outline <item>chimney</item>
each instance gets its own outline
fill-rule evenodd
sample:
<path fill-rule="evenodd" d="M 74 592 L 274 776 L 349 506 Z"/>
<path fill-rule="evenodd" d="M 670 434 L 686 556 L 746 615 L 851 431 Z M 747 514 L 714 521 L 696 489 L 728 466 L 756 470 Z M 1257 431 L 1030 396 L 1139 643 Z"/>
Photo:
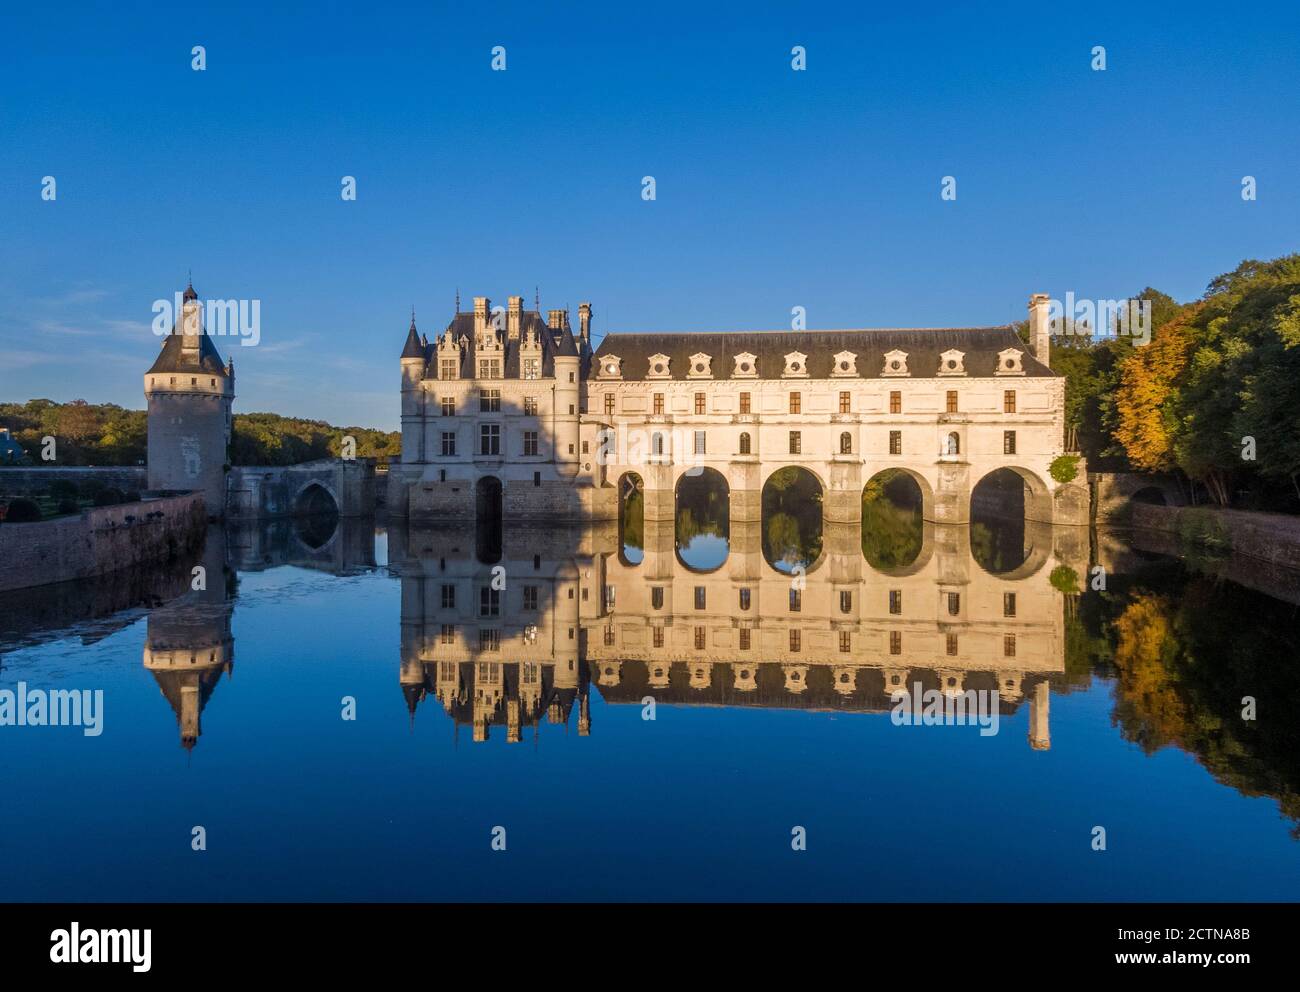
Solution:
<path fill-rule="evenodd" d="M 553 330 L 561 330 L 567 324 L 567 314 L 565 310 L 561 309 L 552 309 L 548 311 L 548 327 Z"/>
<path fill-rule="evenodd" d="M 580 337 L 583 342 L 589 343 L 591 326 L 592 310 L 590 302 L 580 302 L 579 307 L 580 329 Z"/>
<path fill-rule="evenodd" d="M 481 337 L 486 331 L 488 327 L 490 306 L 490 300 L 486 297 L 473 297 L 474 331 L 476 339 Z"/>
<path fill-rule="evenodd" d="M 1036 293 L 1031 295 L 1028 305 L 1029 317 L 1029 332 L 1031 347 L 1036 358 L 1044 365 L 1050 367 L 1050 296 L 1044 293 Z"/>
<path fill-rule="evenodd" d="M 507 335 L 509 340 L 519 341 L 522 319 L 522 296 L 510 296 L 508 300 L 507 317 Z"/>

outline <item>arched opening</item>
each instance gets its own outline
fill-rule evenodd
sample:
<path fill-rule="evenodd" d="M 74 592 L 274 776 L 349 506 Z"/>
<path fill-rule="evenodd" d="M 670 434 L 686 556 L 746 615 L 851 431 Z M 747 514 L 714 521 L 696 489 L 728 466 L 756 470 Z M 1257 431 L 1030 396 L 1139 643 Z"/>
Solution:
<path fill-rule="evenodd" d="M 1041 554 L 1044 528 L 1033 524 L 1044 523 L 1044 504 L 1050 509 L 1050 497 L 1044 484 L 1029 472 L 1020 469 L 1000 468 L 983 477 L 971 491 L 970 531 L 972 556 L 984 570 L 996 575 L 1018 572 Z M 1050 543 L 1050 526 L 1046 540 Z"/>
<path fill-rule="evenodd" d="M 294 504 L 294 514 L 298 516 L 311 516 L 338 515 L 339 509 L 334 498 L 326 488 L 320 484 L 312 482 L 299 492 Z"/>
<path fill-rule="evenodd" d="M 333 537 L 337 529 L 340 515 L 338 506 L 332 494 L 323 485 L 313 482 L 304 487 L 298 494 L 293 505 L 295 535 L 308 548 L 314 551 L 324 547 Z"/>
<path fill-rule="evenodd" d="M 664 434 L 657 432 L 652 435 L 652 454 L 659 456 L 664 454 Z"/>
<path fill-rule="evenodd" d="M 1137 490 L 1131 497 L 1132 502 L 1153 505 L 1169 505 L 1164 492 L 1157 487 L 1149 486 Z"/>
<path fill-rule="evenodd" d="M 820 558 L 823 540 L 823 505 L 824 491 L 821 483 L 814 474 L 801 467 L 788 466 L 773 473 L 763 486 L 761 523 L 763 552 L 766 560 L 774 568 L 787 574 L 799 569 L 808 570 Z"/>
<path fill-rule="evenodd" d="M 729 486 L 720 471 L 705 467 L 695 467 L 680 477 L 676 487 L 675 543 L 679 560 L 691 570 L 711 571 L 721 567 L 729 555 Z"/>
<path fill-rule="evenodd" d="M 493 476 L 484 476 L 477 481 L 475 488 L 475 534 L 476 556 L 481 563 L 492 564 L 500 561 L 502 550 L 503 511 L 503 488 L 500 479 Z"/>
<path fill-rule="evenodd" d="M 644 482 L 638 474 L 630 472 L 621 476 L 618 483 L 620 557 L 624 564 L 631 566 L 639 565 L 644 559 Z"/>
<path fill-rule="evenodd" d="M 742 432 L 739 436 L 738 454 L 747 455 L 751 454 L 751 438 L 749 432 Z"/>
<path fill-rule="evenodd" d="M 960 439 L 957 432 L 950 432 L 947 436 L 944 449 L 944 454 L 951 456 L 955 456 L 960 454 Z"/>
<path fill-rule="evenodd" d="M 852 436 L 850 432 L 841 432 L 840 437 L 839 450 L 841 454 L 852 454 Z"/>
<path fill-rule="evenodd" d="M 924 494 L 917 479 L 902 469 L 887 469 L 875 475 L 865 484 L 862 495 L 862 549 L 865 558 L 873 568 L 885 572 L 908 568 L 919 558 L 924 542 Z"/>

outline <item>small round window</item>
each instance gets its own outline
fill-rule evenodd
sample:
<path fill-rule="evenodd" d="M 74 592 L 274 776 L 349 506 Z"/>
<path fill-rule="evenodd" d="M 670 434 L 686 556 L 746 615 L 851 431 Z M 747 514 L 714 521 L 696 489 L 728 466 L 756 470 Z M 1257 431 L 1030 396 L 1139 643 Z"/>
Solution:
<path fill-rule="evenodd" d="M 704 363 L 697 363 L 694 370 L 698 373 L 703 373 L 705 369 Z"/>
<path fill-rule="evenodd" d="M 950 359 L 947 364 L 949 369 L 954 369 L 958 366 L 955 360 Z"/>
<path fill-rule="evenodd" d="M 742 362 L 739 369 L 743 372 L 747 372 L 750 371 L 750 363 L 746 362 Z"/>
<path fill-rule="evenodd" d="M 893 360 L 890 365 L 891 369 L 896 370 L 901 369 L 901 362 L 898 360 Z"/>
<path fill-rule="evenodd" d="M 800 371 L 801 365 L 797 362 L 793 362 L 791 366 L 792 371 L 796 372 Z"/>
<path fill-rule="evenodd" d="M 841 371 L 849 371 L 849 363 L 846 361 L 841 361 L 840 366 Z"/>
<path fill-rule="evenodd" d="M 657 363 L 654 369 L 656 373 L 661 373 L 664 371 L 664 367 L 662 363 Z"/>

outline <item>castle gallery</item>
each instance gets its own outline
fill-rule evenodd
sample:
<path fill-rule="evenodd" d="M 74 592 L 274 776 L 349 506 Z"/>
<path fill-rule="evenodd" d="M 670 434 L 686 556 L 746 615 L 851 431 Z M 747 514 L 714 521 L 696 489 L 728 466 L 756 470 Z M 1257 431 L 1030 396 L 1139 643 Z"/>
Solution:
<path fill-rule="evenodd" d="M 1042 523 L 1086 523 L 1087 497 L 1079 483 L 1054 482 L 1048 466 L 1064 452 L 1064 379 L 1050 371 L 1049 297 L 1038 293 L 1029 300 L 1030 348 L 1010 327 L 609 334 L 593 349 L 593 310 L 580 303 L 576 333 L 566 310 L 526 310 L 519 295 L 494 310 L 486 296 L 474 298 L 472 312 L 459 312 L 432 340 L 419 333 L 413 317 L 401 355 L 402 461 L 390 471 L 388 511 L 414 521 L 472 516 L 487 503 L 509 518 L 616 520 L 621 493 L 641 489 L 646 520 L 673 520 L 676 488 L 682 476 L 714 472 L 725 482 L 733 522 L 759 520 L 764 482 L 787 465 L 805 469 L 819 481 L 826 521 L 859 522 L 864 485 L 883 470 L 898 469 L 913 477 L 922 492 L 924 519 L 940 523 L 966 523 L 972 490 L 988 473 L 1009 468 L 1025 482 L 1025 518 Z"/>

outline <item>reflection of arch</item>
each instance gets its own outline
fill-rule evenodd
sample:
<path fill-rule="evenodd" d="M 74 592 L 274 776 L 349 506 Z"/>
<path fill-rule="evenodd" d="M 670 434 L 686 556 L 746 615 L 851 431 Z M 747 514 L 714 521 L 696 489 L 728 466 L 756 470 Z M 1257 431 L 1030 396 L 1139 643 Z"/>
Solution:
<path fill-rule="evenodd" d="M 816 473 L 803 466 L 780 466 L 771 472 L 763 483 L 760 499 L 761 512 L 760 521 L 763 554 L 766 561 L 776 571 L 787 574 L 800 567 L 806 572 L 812 572 L 825 557 L 824 538 L 826 484 Z"/>
<path fill-rule="evenodd" d="M 636 472 L 626 472 L 618 479 L 618 529 L 619 559 L 625 566 L 634 567 L 644 559 L 644 482 Z"/>
<path fill-rule="evenodd" d="M 917 573 L 927 564 L 934 550 L 934 524 L 925 517 L 927 487 L 924 478 L 909 470 L 890 468 L 876 473 L 864 484 L 862 496 L 861 550 L 871 569 L 884 575 L 905 576 Z"/>
<path fill-rule="evenodd" d="M 713 572 L 724 564 L 729 554 L 730 530 L 730 489 L 726 476 L 711 467 L 693 466 L 679 477 L 674 488 L 674 542 L 678 560 L 691 571 Z M 704 554 L 702 561 L 689 562 L 681 555 L 685 549 L 691 555 Z M 718 539 L 722 541 L 722 548 L 709 546 Z M 721 559 L 713 562 L 720 552 Z"/>

